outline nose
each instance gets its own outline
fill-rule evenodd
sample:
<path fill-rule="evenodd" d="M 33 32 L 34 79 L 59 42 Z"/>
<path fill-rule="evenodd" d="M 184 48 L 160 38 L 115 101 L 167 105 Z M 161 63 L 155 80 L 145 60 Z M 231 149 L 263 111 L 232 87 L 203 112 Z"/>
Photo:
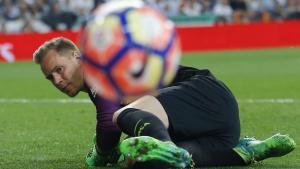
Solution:
<path fill-rule="evenodd" d="M 63 81 L 62 77 L 58 74 L 55 74 L 54 72 L 53 77 L 53 82 L 56 87 L 61 88 L 62 88 L 63 82 Z"/>

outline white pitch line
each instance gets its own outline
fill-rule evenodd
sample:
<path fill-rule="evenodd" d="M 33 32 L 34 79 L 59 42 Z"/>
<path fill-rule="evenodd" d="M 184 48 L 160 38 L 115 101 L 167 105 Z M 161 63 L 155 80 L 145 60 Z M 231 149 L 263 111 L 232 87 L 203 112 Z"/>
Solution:
<path fill-rule="evenodd" d="M 300 100 L 288 98 L 279 98 L 275 99 L 243 99 L 237 101 L 240 103 L 295 103 L 300 101 Z"/>
<path fill-rule="evenodd" d="M 88 99 L 61 99 L 63 98 L 57 99 L 39 99 L 19 98 L 0 98 L 0 104 L 16 103 L 19 104 L 48 104 L 52 103 L 59 104 L 85 104 L 90 103 L 92 102 Z M 284 98 L 273 98 L 269 99 L 239 99 L 238 102 L 241 103 L 253 104 L 262 103 L 284 104 L 300 103 L 300 99 Z"/>

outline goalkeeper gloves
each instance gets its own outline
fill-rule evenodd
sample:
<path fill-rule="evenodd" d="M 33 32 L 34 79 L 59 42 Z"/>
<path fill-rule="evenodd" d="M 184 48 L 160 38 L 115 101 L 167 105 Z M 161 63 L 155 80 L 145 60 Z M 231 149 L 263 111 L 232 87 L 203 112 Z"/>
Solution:
<path fill-rule="evenodd" d="M 96 138 L 94 135 L 94 144 L 92 148 L 86 156 L 85 159 L 86 164 L 89 169 L 92 169 L 96 167 L 105 166 L 110 166 L 117 163 L 120 156 L 120 154 L 117 148 L 114 149 L 109 152 L 105 153 L 104 153 L 97 151 L 96 144 Z"/>

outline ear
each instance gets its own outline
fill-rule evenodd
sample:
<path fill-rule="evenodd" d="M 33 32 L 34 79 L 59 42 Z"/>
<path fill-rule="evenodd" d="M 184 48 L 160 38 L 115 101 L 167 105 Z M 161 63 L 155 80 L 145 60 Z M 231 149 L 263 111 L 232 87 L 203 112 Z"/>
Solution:
<path fill-rule="evenodd" d="M 80 54 L 80 52 L 78 51 L 72 51 L 74 52 L 73 55 L 76 59 L 81 59 Z"/>

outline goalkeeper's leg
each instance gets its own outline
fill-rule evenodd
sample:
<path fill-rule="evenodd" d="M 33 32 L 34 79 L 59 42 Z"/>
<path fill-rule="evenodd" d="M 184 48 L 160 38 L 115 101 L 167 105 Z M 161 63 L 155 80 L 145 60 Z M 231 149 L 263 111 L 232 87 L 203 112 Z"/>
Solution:
<path fill-rule="evenodd" d="M 185 149 L 191 154 L 196 168 L 200 167 L 223 166 L 241 166 L 245 165 L 245 163 L 241 157 L 232 149 L 232 146 L 228 145 L 220 140 L 219 138 L 210 136 L 206 136 L 208 137 L 197 138 L 199 139 L 187 140 L 183 141 L 175 142 L 178 146 L 183 148 Z"/>
<path fill-rule="evenodd" d="M 189 153 L 185 150 L 176 146 L 171 140 L 168 132 L 166 128 L 160 119 L 151 113 L 137 109 L 129 108 L 124 110 L 120 114 L 117 119 L 117 123 L 121 130 L 128 134 L 131 138 L 125 140 L 121 143 L 120 148 L 121 153 L 128 159 L 132 161 L 148 163 L 144 165 L 149 165 L 149 163 L 158 163 L 162 166 L 164 165 L 175 168 L 184 168 L 190 164 L 191 160 Z"/>
<path fill-rule="evenodd" d="M 276 134 L 271 137 L 267 139 L 262 141 L 251 138 L 244 138 L 240 140 L 238 145 L 232 148 L 230 146 L 226 146 L 220 141 L 217 138 L 211 137 L 202 138 L 194 140 L 185 141 L 177 142 L 177 145 L 186 149 L 191 153 L 196 167 L 215 166 L 236 166 L 247 165 L 272 157 L 278 157 L 283 156 L 289 153 L 294 149 L 296 144 L 292 138 L 287 135 Z"/>

